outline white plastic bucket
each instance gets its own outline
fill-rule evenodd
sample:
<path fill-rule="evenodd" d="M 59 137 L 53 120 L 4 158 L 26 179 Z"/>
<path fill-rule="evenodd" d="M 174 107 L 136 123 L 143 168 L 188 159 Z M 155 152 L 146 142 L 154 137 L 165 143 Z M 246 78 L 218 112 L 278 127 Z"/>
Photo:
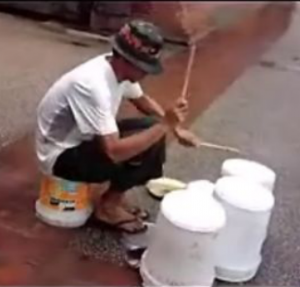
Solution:
<path fill-rule="evenodd" d="M 162 286 L 212 286 L 215 277 L 213 252 L 213 248 L 215 237 L 218 232 L 225 224 L 225 213 L 221 205 L 212 197 L 203 197 L 200 201 L 198 196 L 194 196 L 185 190 L 175 191 L 165 196 L 162 202 L 161 207 L 156 226 L 152 235 L 152 239 L 147 250 L 142 259 L 140 272 L 144 280 L 144 286 L 154 286 L 159 283 Z"/>
<path fill-rule="evenodd" d="M 68 228 L 75 228 L 84 225 L 91 214 L 93 209 L 92 206 L 90 194 L 90 188 L 88 184 L 77 182 L 72 182 L 55 177 L 43 176 L 41 183 L 41 188 L 39 198 L 36 202 L 35 208 L 37 217 L 49 225 Z"/>
<path fill-rule="evenodd" d="M 261 253 L 262 248 L 267 235 L 268 226 L 274 202 L 274 198 L 272 194 L 269 190 L 256 183 L 245 178 L 235 177 L 223 177 L 217 181 L 215 189 L 215 196 L 223 206 L 226 212 L 226 216 L 227 220 L 226 225 L 220 232 L 216 241 L 215 249 L 216 261 L 216 277 L 221 280 L 229 282 L 244 282 L 253 278 L 256 274 L 262 260 Z"/>
<path fill-rule="evenodd" d="M 147 268 L 144 263 L 145 261 L 145 259 L 144 259 L 147 255 L 147 250 L 143 255 L 142 257 L 140 269 L 140 274 L 142 279 L 143 285 L 144 287 L 155 286 L 159 287 L 164 286 L 164 284 L 160 282 L 159 282 L 154 278 L 150 275 L 147 269 Z"/>
<path fill-rule="evenodd" d="M 244 177 L 259 183 L 272 192 L 273 192 L 275 184 L 276 179 L 276 175 L 274 171 L 268 167 L 257 162 L 244 159 L 240 159 L 236 158 L 237 159 L 228 159 L 223 163 L 221 172 L 222 176 L 237 176 Z"/>
<path fill-rule="evenodd" d="M 215 185 L 210 181 L 208 180 L 195 180 L 197 181 L 192 181 L 188 183 L 187 187 L 187 191 L 190 192 L 194 192 L 199 196 L 212 196 L 213 194 Z"/>

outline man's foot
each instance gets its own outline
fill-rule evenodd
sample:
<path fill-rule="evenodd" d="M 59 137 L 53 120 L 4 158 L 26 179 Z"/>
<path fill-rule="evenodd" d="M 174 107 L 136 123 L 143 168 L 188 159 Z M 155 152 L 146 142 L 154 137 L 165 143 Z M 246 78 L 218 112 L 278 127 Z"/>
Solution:
<path fill-rule="evenodd" d="M 137 206 L 131 203 L 129 199 L 128 199 L 125 194 L 122 198 L 122 203 L 121 203 L 124 209 L 128 212 L 129 212 L 134 215 L 141 219 L 145 219 L 149 218 L 149 213 L 145 210 L 144 210 Z"/>
<path fill-rule="evenodd" d="M 128 211 L 139 218 L 145 220 L 149 218 L 149 213 L 147 211 L 140 208 L 136 206 L 128 206 L 126 210 Z"/>
<path fill-rule="evenodd" d="M 106 182 L 95 184 L 90 184 L 91 194 L 91 198 L 93 202 L 95 201 L 99 201 L 109 189 L 110 185 L 110 181 L 106 181 Z"/>
<path fill-rule="evenodd" d="M 119 206 L 114 208 L 112 209 L 114 210 L 101 209 L 96 211 L 95 215 L 97 219 L 98 220 L 106 225 L 128 233 L 137 233 L 142 232 L 146 230 L 146 226 L 141 219 L 138 218 L 131 213 L 127 212 L 123 207 Z"/>
<path fill-rule="evenodd" d="M 111 227 L 130 233 L 138 233 L 146 230 L 146 226 L 140 218 L 130 212 L 127 211 L 122 204 L 122 197 L 123 195 L 109 191 L 108 193 L 104 195 L 99 204 L 95 213 L 95 217 L 100 221 Z"/>

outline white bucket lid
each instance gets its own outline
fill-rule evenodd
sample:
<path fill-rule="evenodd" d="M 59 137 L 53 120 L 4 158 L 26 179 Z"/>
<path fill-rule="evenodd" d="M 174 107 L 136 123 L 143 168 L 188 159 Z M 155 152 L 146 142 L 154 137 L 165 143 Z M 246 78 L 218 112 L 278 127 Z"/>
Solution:
<path fill-rule="evenodd" d="M 231 159 L 225 160 L 222 166 L 222 175 L 228 175 L 245 176 L 250 178 L 254 178 L 262 182 L 268 183 L 272 185 L 273 186 L 275 182 L 276 178 L 276 175 L 274 171 L 268 167 L 257 162 L 249 160 L 236 158 L 235 159 Z"/>
<path fill-rule="evenodd" d="M 215 232 L 222 228 L 225 223 L 225 212 L 221 204 L 216 201 L 213 197 L 206 196 L 202 197 L 197 196 L 196 193 L 190 193 L 185 190 L 179 190 L 166 195 L 162 202 L 161 207 L 161 211 L 164 216 L 172 223 L 178 227 L 189 231 L 196 232 L 205 232 L 203 233 Z"/>
<path fill-rule="evenodd" d="M 228 203 L 239 208 L 244 209 L 249 211 L 260 212 L 269 210 L 273 207 L 274 203 L 274 197 L 271 192 L 260 184 L 254 182 L 246 178 L 234 176 L 227 176 L 218 180 L 215 186 L 215 192 L 218 197 Z"/>

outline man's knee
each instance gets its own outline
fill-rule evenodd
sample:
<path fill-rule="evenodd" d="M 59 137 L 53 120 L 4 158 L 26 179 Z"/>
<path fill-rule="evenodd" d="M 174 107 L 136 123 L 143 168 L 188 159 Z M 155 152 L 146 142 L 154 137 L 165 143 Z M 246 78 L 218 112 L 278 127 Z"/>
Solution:
<path fill-rule="evenodd" d="M 155 125 L 155 124 L 159 122 L 158 119 L 152 116 L 145 116 L 147 117 L 131 118 L 123 119 L 119 121 L 118 122 L 118 126 L 121 136 L 127 136 L 140 131 L 148 129 Z"/>
<path fill-rule="evenodd" d="M 148 128 L 150 128 L 156 124 L 160 123 L 159 122 L 159 121 L 156 117 L 152 116 L 148 116 L 143 118 L 144 121 L 144 125 Z"/>

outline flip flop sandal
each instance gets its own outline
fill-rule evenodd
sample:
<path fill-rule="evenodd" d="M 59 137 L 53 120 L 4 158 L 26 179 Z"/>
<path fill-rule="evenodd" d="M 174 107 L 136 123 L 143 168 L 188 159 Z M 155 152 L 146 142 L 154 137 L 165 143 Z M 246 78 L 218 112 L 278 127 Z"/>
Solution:
<path fill-rule="evenodd" d="M 138 207 L 132 207 L 127 211 L 131 212 L 134 216 L 135 215 L 141 219 L 145 220 L 149 218 L 150 216 L 149 212 Z"/>
<path fill-rule="evenodd" d="M 129 266 L 130 267 L 134 269 L 138 269 L 140 266 L 140 261 L 142 256 L 146 249 L 142 248 L 131 251 L 127 251 L 126 253 L 125 260 L 126 262 Z"/>
<path fill-rule="evenodd" d="M 90 223 L 92 223 L 94 225 L 99 227 L 109 229 L 107 230 L 118 231 L 123 232 L 131 234 L 136 234 L 145 232 L 147 229 L 147 225 L 146 225 L 142 222 L 140 223 L 144 225 L 140 228 L 136 228 L 132 230 L 127 228 L 126 229 L 126 224 L 138 222 L 136 219 L 130 220 L 122 220 L 118 222 L 114 223 L 110 223 L 99 219 L 94 216 L 90 218 Z"/>

